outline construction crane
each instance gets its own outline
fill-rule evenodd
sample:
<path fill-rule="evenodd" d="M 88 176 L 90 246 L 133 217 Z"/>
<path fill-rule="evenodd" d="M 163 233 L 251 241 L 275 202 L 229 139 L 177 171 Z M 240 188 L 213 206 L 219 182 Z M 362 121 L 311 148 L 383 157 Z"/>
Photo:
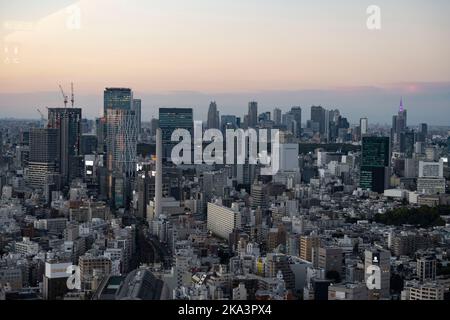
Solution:
<path fill-rule="evenodd" d="M 73 81 L 71 84 L 71 106 L 73 109 L 74 105 L 74 101 L 75 103 L 74 96 L 74 90 Z"/>
<path fill-rule="evenodd" d="M 59 85 L 60 90 L 63 96 L 64 102 L 64 106 L 66 109 L 68 101 L 68 96 L 66 95 L 65 94 L 63 89 L 61 85 Z"/>
<path fill-rule="evenodd" d="M 37 110 L 41 117 L 41 123 L 44 128 L 45 126 L 45 117 L 43 113 L 42 113 L 40 109 L 37 109 Z"/>

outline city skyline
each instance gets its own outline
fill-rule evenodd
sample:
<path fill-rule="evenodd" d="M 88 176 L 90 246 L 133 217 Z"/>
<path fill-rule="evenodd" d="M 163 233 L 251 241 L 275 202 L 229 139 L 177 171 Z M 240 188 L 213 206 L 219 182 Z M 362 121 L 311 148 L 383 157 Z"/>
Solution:
<path fill-rule="evenodd" d="M 433 300 L 445 307 L 450 299 L 450 81 L 450 4 L 447 0 L 421 1 L 315 0 L 42 0 L 38 2 L 0 0 L 0 306 L 11 301 L 97 301 L 138 302 L 120 308 L 125 317 L 145 300 L 145 308 L 181 317 L 254 316 L 281 317 L 281 311 L 303 314 L 309 305 L 317 317 L 323 308 L 339 314 L 337 307 L 319 308 L 307 301 L 381 301 L 384 308 L 399 301 Z M 346 303 L 343 313 L 348 318 L 352 311 Z"/>

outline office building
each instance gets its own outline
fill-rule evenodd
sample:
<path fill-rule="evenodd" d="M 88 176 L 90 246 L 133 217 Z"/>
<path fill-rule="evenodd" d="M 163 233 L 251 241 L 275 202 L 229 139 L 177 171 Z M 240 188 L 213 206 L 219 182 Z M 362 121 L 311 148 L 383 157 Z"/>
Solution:
<path fill-rule="evenodd" d="M 333 247 L 319 247 L 317 252 L 318 254 L 318 262 L 317 267 L 325 270 L 326 275 L 333 271 L 339 273 L 337 274 L 342 275 L 343 271 L 343 253 L 341 248 Z"/>
<path fill-rule="evenodd" d="M 422 257 L 417 259 L 417 263 L 416 268 L 417 275 L 420 281 L 424 282 L 428 281 L 432 281 L 436 280 L 436 266 L 437 262 L 435 258 L 430 256 L 426 256 L 428 257 Z"/>
<path fill-rule="evenodd" d="M 375 249 L 366 250 L 365 253 L 364 267 L 366 271 L 371 266 L 378 266 L 380 269 L 380 289 L 369 290 L 369 299 L 379 300 L 390 299 L 390 261 L 391 255 L 389 251 L 375 248 Z M 369 275 L 366 273 L 365 277 L 365 281 L 369 280 L 368 279 Z"/>
<path fill-rule="evenodd" d="M 67 282 L 69 275 L 67 272 L 68 268 L 73 264 L 71 263 L 65 263 L 53 261 L 45 262 L 45 273 L 43 277 L 43 300 L 53 300 L 62 299 L 63 297 L 69 290 L 67 286 Z"/>
<path fill-rule="evenodd" d="M 132 111 L 133 110 L 134 110 L 136 118 L 136 124 L 138 137 L 140 137 L 140 136 L 142 132 L 142 103 L 141 99 L 133 99 Z"/>
<path fill-rule="evenodd" d="M 361 118 L 360 121 L 360 129 L 361 137 L 367 134 L 368 134 L 368 119 L 366 118 Z"/>
<path fill-rule="evenodd" d="M 293 133 L 295 137 L 299 138 L 300 140 L 301 136 L 301 132 L 302 116 L 302 111 L 301 107 L 292 107 L 290 112 L 292 115 L 295 122 L 295 128 Z"/>
<path fill-rule="evenodd" d="M 28 166 L 27 179 L 29 186 L 36 188 L 41 188 L 49 181 L 51 176 L 56 176 L 59 172 L 59 167 L 60 163 L 59 158 L 61 154 L 59 150 L 60 146 L 59 141 L 59 133 L 57 129 L 41 128 L 35 128 L 30 131 L 30 149 Z"/>
<path fill-rule="evenodd" d="M 214 235 L 223 239 L 228 240 L 231 233 L 236 229 L 240 228 L 241 224 L 241 215 L 236 205 L 231 209 L 215 203 L 208 203 L 207 210 L 207 229 Z"/>
<path fill-rule="evenodd" d="M 60 172 L 64 183 L 68 184 L 75 178 L 81 176 L 81 165 L 82 161 L 81 154 L 81 126 L 82 112 L 81 108 L 48 108 L 48 128 L 58 129 L 59 137 L 59 148 L 60 154 L 59 158 L 60 164 Z"/>
<path fill-rule="evenodd" d="M 107 109 L 124 109 L 129 110 L 133 109 L 133 93 L 131 89 L 127 88 L 106 88 L 104 91 L 104 111 L 105 117 Z"/>
<path fill-rule="evenodd" d="M 363 137 L 362 144 L 362 156 L 360 172 L 360 187 L 366 190 L 370 190 L 374 192 L 381 193 L 388 187 L 390 159 L 390 143 L 388 137 Z"/>
<path fill-rule="evenodd" d="M 311 120 L 312 122 L 317 124 L 318 126 L 319 132 L 321 135 L 325 133 L 325 110 L 323 107 L 319 106 L 312 106 L 311 109 Z"/>
<path fill-rule="evenodd" d="M 159 108 L 159 127 L 162 131 L 162 139 L 164 147 L 163 150 L 163 159 L 171 159 L 171 154 L 172 148 L 179 142 L 177 141 L 172 142 L 171 138 L 174 131 L 178 129 L 184 129 L 188 131 L 193 138 L 193 108 Z"/>
<path fill-rule="evenodd" d="M 301 259 L 306 261 L 313 262 L 313 250 L 314 248 L 317 252 L 319 245 L 320 247 L 320 238 L 317 236 L 307 236 L 305 235 L 300 237 L 300 253 L 299 255 Z"/>
<path fill-rule="evenodd" d="M 274 124 L 278 126 L 282 124 L 282 113 L 281 109 L 277 108 L 275 108 L 273 112 L 273 118 Z"/>
<path fill-rule="evenodd" d="M 217 105 L 215 101 L 214 101 L 212 102 L 211 102 L 209 107 L 207 119 L 207 128 L 210 129 L 219 129 L 220 124 L 219 123 L 219 112 L 217 109 Z"/>
<path fill-rule="evenodd" d="M 248 120 L 247 124 L 249 128 L 255 128 L 258 124 L 258 103 L 254 101 L 248 103 Z"/>

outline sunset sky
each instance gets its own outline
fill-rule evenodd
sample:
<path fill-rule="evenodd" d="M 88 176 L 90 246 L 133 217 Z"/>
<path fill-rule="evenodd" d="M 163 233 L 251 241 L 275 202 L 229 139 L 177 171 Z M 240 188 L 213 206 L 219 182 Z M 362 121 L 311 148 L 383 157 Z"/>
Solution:
<path fill-rule="evenodd" d="M 450 0 L 403 0 L 397 1 L 329 0 L 117 0 L 47 1 L 12 1 L 0 0 L 2 48 L 18 48 L 17 63 L 0 63 L 0 117 L 35 117 L 36 106 L 60 104 L 58 83 L 69 88 L 71 80 L 75 83 L 77 94 L 86 114 L 94 118 L 100 111 L 103 87 L 130 87 L 143 98 L 144 114 L 150 117 L 161 104 L 183 106 L 188 105 L 205 109 L 209 99 L 218 100 L 218 105 L 233 112 L 242 110 L 245 99 L 257 99 L 265 109 L 298 105 L 309 108 L 308 103 L 323 104 L 327 107 L 353 108 L 360 107 L 353 118 L 370 114 L 375 98 L 387 110 L 394 112 L 401 95 L 417 110 L 417 119 L 431 106 L 439 113 L 450 114 Z M 377 31 L 366 29 L 367 7 L 374 4 L 381 8 L 382 29 Z M 80 7 L 80 30 L 71 30 L 66 26 L 70 15 L 66 8 L 72 3 Z M 29 30 L 15 31 L 7 28 L 6 22 L 27 21 L 34 23 Z M 285 90 L 288 94 L 279 101 L 275 99 Z M 2 50 L 2 61 L 9 54 Z M 436 116 L 436 123 L 440 123 L 440 116 Z M 356 100 L 350 99 L 353 92 Z M 389 121 L 390 113 L 384 117 Z"/>

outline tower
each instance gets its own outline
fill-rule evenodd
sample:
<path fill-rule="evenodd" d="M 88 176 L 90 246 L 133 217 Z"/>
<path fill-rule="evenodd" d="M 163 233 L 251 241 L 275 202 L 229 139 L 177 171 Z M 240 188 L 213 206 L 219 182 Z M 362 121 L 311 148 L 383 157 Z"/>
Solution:
<path fill-rule="evenodd" d="M 58 129 L 59 139 L 59 146 L 60 156 L 59 154 L 60 165 L 59 165 L 62 178 L 65 184 L 69 184 L 71 180 L 79 176 L 81 168 L 80 148 L 81 146 L 81 132 L 82 108 L 48 108 L 48 128 Z"/>
<path fill-rule="evenodd" d="M 162 214 L 162 203 L 161 205 L 162 197 L 162 187 L 163 189 L 162 180 L 163 171 L 162 160 L 162 153 L 163 155 L 162 148 L 163 148 L 162 143 L 162 130 L 158 128 L 156 132 L 156 168 L 155 191 L 155 209 L 154 216 L 157 217 Z"/>
<path fill-rule="evenodd" d="M 258 122 L 258 106 L 257 102 L 253 101 L 248 103 L 248 127 L 251 128 L 255 128 Z"/>
<path fill-rule="evenodd" d="M 214 101 L 210 103 L 210 104 L 208 112 L 207 124 L 207 128 L 210 129 L 219 129 L 219 113 L 217 109 L 217 105 L 215 101 Z"/>

